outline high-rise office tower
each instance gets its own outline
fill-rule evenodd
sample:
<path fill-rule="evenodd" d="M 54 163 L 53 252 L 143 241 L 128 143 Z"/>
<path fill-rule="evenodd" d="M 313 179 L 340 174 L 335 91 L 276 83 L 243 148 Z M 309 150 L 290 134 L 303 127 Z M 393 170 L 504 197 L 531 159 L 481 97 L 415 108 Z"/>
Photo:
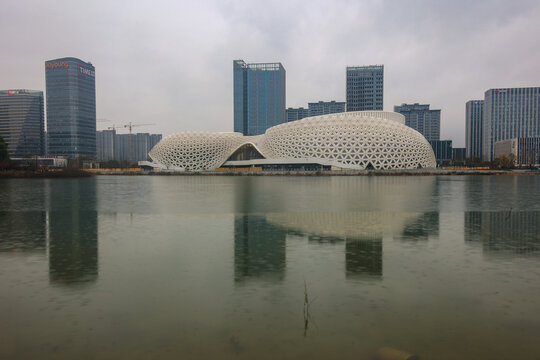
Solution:
<path fill-rule="evenodd" d="M 104 130 L 96 132 L 96 160 L 114 160 L 115 156 L 114 152 L 115 144 L 116 130 L 112 129 L 113 130 Z"/>
<path fill-rule="evenodd" d="M 370 65 L 368 66 L 348 66 L 346 69 L 346 95 L 347 111 L 383 110 L 383 93 L 384 65 Z"/>
<path fill-rule="evenodd" d="M 96 111 L 95 88 L 95 69 L 92 64 L 70 57 L 45 61 L 46 81 L 47 123 L 48 147 L 49 155 L 65 156 L 71 158 L 84 155 L 94 157 L 96 153 Z"/>
<path fill-rule="evenodd" d="M 482 132 L 483 112 L 484 100 L 471 100 L 466 103 L 466 158 L 471 159 L 477 158 L 482 159 Z"/>
<path fill-rule="evenodd" d="M 255 135 L 262 134 L 270 127 L 286 122 L 285 112 L 286 100 L 286 73 L 284 68 L 281 63 L 266 63 L 250 64 L 246 63 L 242 60 L 233 60 L 234 86 L 233 94 L 234 98 L 234 131 L 243 133 L 245 135 Z"/>
<path fill-rule="evenodd" d="M 490 161 L 493 159 L 494 143 L 499 141 L 506 140 L 513 138 L 519 138 L 540 137 L 540 87 L 530 87 L 528 88 L 506 88 L 490 89 L 485 92 L 483 124 L 482 129 L 482 144 L 483 148 L 482 155 L 484 161 Z"/>
<path fill-rule="evenodd" d="M 399 106 L 394 106 L 394 111 L 405 116 L 405 124 L 421 133 L 428 141 L 433 140 L 440 140 L 440 124 L 441 110 L 429 110 L 430 104 L 420 104 L 416 103 L 414 104 L 403 104 Z"/>
<path fill-rule="evenodd" d="M 314 116 L 345 112 L 345 102 L 327 101 L 320 101 L 318 102 L 314 102 L 308 103 L 308 108 L 309 116 Z"/>
<path fill-rule="evenodd" d="M 29 154 L 34 155 L 44 155 L 45 146 L 44 125 L 44 113 L 43 92 L 30 90 L 17 89 L 15 90 L 6 90 L 0 91 L 0 134 L 8 145 L 8 151 L 11 157 L 22 157 Z"/>

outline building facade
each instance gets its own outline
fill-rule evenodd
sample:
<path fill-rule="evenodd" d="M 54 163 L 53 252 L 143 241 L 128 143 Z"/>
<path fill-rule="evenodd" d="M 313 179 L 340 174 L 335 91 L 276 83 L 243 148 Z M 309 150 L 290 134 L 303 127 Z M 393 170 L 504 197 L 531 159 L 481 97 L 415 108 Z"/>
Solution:
<path fill-rule="evenodd" d="M 348 112 L 353 111 L 383 110 L 383 101 L 384 65 L 370 65 L 368 66 L 348 66 L 346 69 L 346 107 Z"/>
<path fill-rule="evenodd" d="M 72 158 L 83 156 L 96 157 L 96 109 L 95 86 L 95 68 L 91 63 L 82 61 L 76 58 L 68 57 L 45 61 L 46 85 L 47 119 L 48 150 L 50 155 Z"/>
<path fill-rule="evenodd" d="M 466 148 L 459 148 L 453 147 L 452 150 L 452 160 L 455 162 L 464 162 L 466 158 Z"/>
<path fill-rule="evenodd" d="M 314 102 L 308 103 L 308 116 L 315 116 L 331 114 L 336 113 L 340 113 L 345 112 L 345 102 L 327 101 L 320 101 L 318 102 Z"/>
<path fill-rule="evenodd" d="M 250 64 L 246 63 L 242 60 L 233 60 L 234 130 L 248 136 L 262 134 L 270 127 L 286 122 L 285 112 L 286 104 L 286 73 L 282 63 L 264 63 Z"/>
<path fill-rule="evenodd" d="M 144 161 L 149 160 L 148 152 L 162 139 L 162 134 L 136 133 L 131 135 L 131 152 L 130 149 L 130 145 L 129 134 L 117 134 L 115 130 L 96 131 L 97 146 L 96 147 L 96 159 L 104 161 L 112 160 L 121 161 L 130 161 L 130 157 L 133 163 L 140 161 Z"/>
<path fill-rule="evenodd" d="M 515 138 L 501 141 L 494 143 L 494 159 L 502 155 L 513 155 L 515 159 L 515 166 L 528 166 L 532 165 L 536 166 L 540 165 L 540 137 L 533 137 L 529 138 Z"/>
<path fill-rule="evenodd" d="M 452 140 L 430 140 L 429 142 L 432 148 L 436 158 L 437 164 L 440 165 L 448 163 L 453 160 L 453 155 Z"/>
<path fill-rule="evenodd" d="M 308 109 L 302 107 L 296 108 L 295 108 L 290 107 L 286 109 L 286 116 L 287 122 L 297 121 L 309 116 Z"/>
<path fill-rule="evenodd" d="M 482 129 L 483 133 L 483 149 L 482 154 L 484 162 L 493 160 L 494 148 L 495 142 L 516 138 L 523 138 L 540 137 L 540 87 L 530 87 L 528 88 L 506 88 L 490 89 L 485 92 L 484 107 L 483 125 Z"/>
<path fill-rule="evenodd" d="M 219 168 L 259 168 L 263 170 L 299 170 L 352 169 L 360 170 L 381 169 L 406 169 L 429 168 L 436 166 L 436 160 L 430 144 L 420 133 L 404 124 L 405 119 L 401 114 L 378 111 L 367 111 L 363 112 L 349 112 L 310 117 L 272 127 L 263 134 L 255 136 L 244 136 L 239 133 L 184 132 L 168 136 L 158 143 L 150 152 L 150 156 L 159 167 L 182 171 L 192 171 L 215 170 Z"/>
<path fill-rule="evenodd" d="M 476 158 L 481 159 L 482 157 L 482 129 L 484 100 L 471 100 L 466 103 L 466 157 L 470 159 Z"/>
<path fill-rule="evenodd" d="M 26 155 L 45 155 L 44 114 L 44 106 L 43 91 L 17 89 L 15 90 L 4 90 L 0 91 L 0 134 L 8 145 L 8 152 L 11 158 L 22 157 Z"/>
<path fill-rule="evenodd" d="M 433 140 L 440 140 L 440 128 L 441 110 L 429 110 L 430 104 L 420 104 L 416 103 L 414 104 L 403 104 L 399 106 L 394 106 L 394 111 L 400 113 L 405 116 L 405 124 L 421 133 L 428 141 Z"/>
<path fill-rule="evenodd" d="M 115 146 L 116 130 L 104 130 L 96 132 L 96 160 L 102 160 L 107 161 L 115 159 L 114 146 Z"/>

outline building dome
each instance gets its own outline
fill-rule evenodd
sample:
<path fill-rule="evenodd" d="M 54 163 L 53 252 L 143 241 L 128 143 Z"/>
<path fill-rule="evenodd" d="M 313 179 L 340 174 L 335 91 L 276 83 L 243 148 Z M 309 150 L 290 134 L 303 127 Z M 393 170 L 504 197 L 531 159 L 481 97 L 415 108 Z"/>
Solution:
<path fill-rule="evenodd" d="M 236 133 L 214 133 L 188 132 L 175 134 L 165 138 L 151 150 L 150 155 L 153 160 L 171 168 L 181 168 L 185 170 L 212 170 L 224 165 L 231 156 L 246 144 L 258 151 L 260 163 L 312 163 L 349 169 L 404 169 L 431 168 L 436 166 L 435 156 L 429 143 L 420 133 L 404 124 L 404 117 L 398 113 L 378 111 L 360 111 L 317 116 L 275 126 L 268 129 L 265 134 L 251 137 Z M 237 165 L 241 165 L 242 161 L 232 161 Z M 249 164 L 254 165 L 253 159 Z"/>

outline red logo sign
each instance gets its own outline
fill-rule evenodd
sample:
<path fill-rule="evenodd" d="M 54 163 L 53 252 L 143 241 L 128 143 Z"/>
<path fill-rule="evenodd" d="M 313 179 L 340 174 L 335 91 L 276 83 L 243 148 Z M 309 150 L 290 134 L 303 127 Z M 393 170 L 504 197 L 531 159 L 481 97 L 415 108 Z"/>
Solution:
<path fill-rule="evenodd" d="M 69 63 L 67 62 L 55 62 L 53 63 L 46 63 L 46 69 L 64 68 L 69 68 Z"/>

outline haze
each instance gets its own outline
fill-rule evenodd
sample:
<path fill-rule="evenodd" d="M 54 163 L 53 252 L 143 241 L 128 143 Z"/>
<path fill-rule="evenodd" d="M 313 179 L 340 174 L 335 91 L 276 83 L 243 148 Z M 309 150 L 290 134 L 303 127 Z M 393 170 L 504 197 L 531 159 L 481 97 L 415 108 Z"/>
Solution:
<path fill-rule="evenodd" d="M 441 139 L 454 139 L 454 146 L 464 146 L 465 101 L 482 98 L 488 88 L 540 86 L 540 41 L 540 1 L 357 1 L 212 1 L 190 2 L 166 1 L 43 1 L 4 1 L 0 15 L 1 46 L 0 59 L 0 89 L 21 88 L 45 90 L 44 60 L 70 56 L 92 62 L 96 69 L 97 115 L 112 122 L 98 122 L 98 129 L 128 123 L 156 123 L 156 126 L 140 127 L 136 131 L 169 134 L 180 131 L 233 131 L 232 59 L 243 59 L 248 62 L 282 62 L 287 72 L 287 107 L 307 106 L 307 102 L 323 100 L 345 101 L 345 66 L 351 65 L 385 64 L 384 110 L 392 111 L 394 105 L 413 102 L 428 103 L 435 109 L 441 109 Z"/>

